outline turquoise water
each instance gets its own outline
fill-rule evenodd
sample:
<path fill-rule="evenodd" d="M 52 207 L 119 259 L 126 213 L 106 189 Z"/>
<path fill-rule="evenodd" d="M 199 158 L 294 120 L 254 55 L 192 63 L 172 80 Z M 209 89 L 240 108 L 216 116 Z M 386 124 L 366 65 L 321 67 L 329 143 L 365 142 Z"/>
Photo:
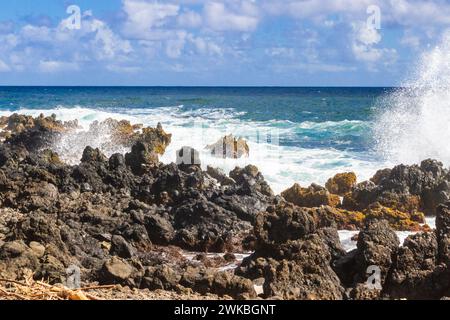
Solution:
<path fill-rule="evenodd" d="M 329 176 L 344 170 L 353 170 L 363 179 L 368 177 L 383 165 L 383 159 L 373 150 L 374 144 L 371 131 L 375 117 L 380 112 L 377 101 L 394 90 L 387 88 L 193 88 L 159 87 L 155 88 L 109 87 L 98 88 L 68 87 L 0 87 L 0 114 L 5 115 L 15 112 L 32 114 L 55 113 L 64 120 L 78 119 L 85 128 L 94 120 L 102 120 L 108 117 L 121 118 L 150 125 L 161 122 L 166 129 L 174 135 L 172 146 L 161 161 L 173 161 L 175 149 L 187 144 L 202 150 L 202 163 L 216 165 L 227 170 L 236 165 L 251 163 L 258 165 L 275 190 L 280 191 L 294 182 L 305 184 L 312 182 L 324 183 Z M 249 159 L 233 160 L 213 159 L 202 148 L 229 133 L 242 136 L 250 140 L 251 154 Z M 92 145 L 101 143 L 93 138 Z"/>

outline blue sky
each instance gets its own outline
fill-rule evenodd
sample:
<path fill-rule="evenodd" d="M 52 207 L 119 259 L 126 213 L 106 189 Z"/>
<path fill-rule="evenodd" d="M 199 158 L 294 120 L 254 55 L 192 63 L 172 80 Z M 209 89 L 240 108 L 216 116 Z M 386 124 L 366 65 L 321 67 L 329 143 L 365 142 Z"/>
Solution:
<path fill-rule="evenodd" d="M 18 0 L 0 3 L 0 85 L 247 85 L 310 86 L 383 86 L 400 85 L 423 53 L 438 45 L 444 32 L 450 27 L 450 1 L 441 0 L 430 1 L 408 0 L 172 0 L 165 1 L 143 0 Z M 80 7 L 80 27 L 73 24 L 78 20 L 65 11 L 72 5 Z"/>

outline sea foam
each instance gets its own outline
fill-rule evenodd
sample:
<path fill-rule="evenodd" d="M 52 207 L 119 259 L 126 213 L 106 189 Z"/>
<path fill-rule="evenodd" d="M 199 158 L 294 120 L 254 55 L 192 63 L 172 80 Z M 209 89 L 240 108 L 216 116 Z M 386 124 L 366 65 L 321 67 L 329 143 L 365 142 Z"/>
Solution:
<path fill-rule="evenodd" d="M 176 158 L 176 151 L 185 146 L 191 146 L 200 151 L 200 156 L 204 169 L 208 165 L 221 168 L 227 173 L 237 166 L 242 167 L 252 163 L 258 167 L 275 192 L 279 193 L 296 182 L 306 186 L 313 182 L 324 184 L 328 178 L 339 172 L 348 171 L 356 172 L 360 180 L 369 179 L 381 165 L 363 153 L 343 151 L 330 148 L 309 148 L 301 144 L 286 146 L 279 142 L 289 136 L 302 135 L 303 130 L 332 133 L 338 130 L 350 130 L 355 126 L 364 126 L 364 121 L 336 121 L 295 123 L 290 121 L 271 120 L 267 121 L 259 121 L 243 120 L 244 112 L 239 112 L 232 108 L 221 108 L 207 107 L 194 110 L 181 106 L 143 109 L 116 108 L 103 110 L 78 106 L 62 106 L 52 109 L 21 109 L 14 112 L 36 116 L 42 113 L 46 115 L 56 114 L 57 118 L 65 121 L 77 119 L 83 130 L 87 130 L 93 121 L 102 121 L 108 118 L 128 120 L 133 123 L 141 123 L 147 126 L 156 126 L 158 122 L 162 123 L 165 130 L 172 134 L 172 142 L 160 160 L 165 163 L 175 162 Z M 247 138 L 250 149 L 249 158 L 233 159 L 214 158 L 205 148 L 206 145 L 213 143 L 225 135 L 230 134 Z M 77 164 L 86 145 L 100 148 L 108 137 L 108 133 L 88 138 L 78 139 L 72 135 L 67 135 L 53 147 L 67 163 Z M 127 152 L 119 145 L 116 150 L 103 150 L 108 156 L 116 152 Z M 12 111 L 1 111 L 0 115 L 10 115 Z"/>

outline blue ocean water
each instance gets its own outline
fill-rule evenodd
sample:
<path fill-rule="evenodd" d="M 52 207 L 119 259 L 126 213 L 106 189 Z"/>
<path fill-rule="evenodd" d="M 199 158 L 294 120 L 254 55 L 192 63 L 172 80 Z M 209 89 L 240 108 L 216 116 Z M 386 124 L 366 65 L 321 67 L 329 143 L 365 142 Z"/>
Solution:
<path fill-rule="evenodd" d="M 305 185 L 314 182 L 323 183 L 335 173 L 351 170 L 356 172 L 361 179 L 366 179 L 383 166 L 383 160 L 374 150 L 372 128 L 375 117 L 380 111 L 379 99 L 392 92 L 393 88 L 264 88 L 150 87 L 0 87 L 0 115 L 7 115 L 16 112 L 36 115 L 40 113 L 53 114 L 64 120 L 78 119 L 85 128 L 93 121 L 111 117 L 151 125 L 161 122 L 167 131 L 173 133 L 173 143 L 161 161 L 169 162 L 174 160 L 176 149 L 187 144 L 202 151 L 202 164 L 220 166 L 225 170 L 231 170 L 234 166 L 252 163 L 257 165 L 277 193 L 295 182 Z M 230 133 L 247 138 L 250 142 L 251 153 L 248 159 L 232 160 L 216 159 L 207 154 L 204 148 L 207 144 L 213 143 L 222 136 Z M 92 145 L 100 145 L 102 141 L 92 140 Z M 85 146 L 79 146 L 80 151 Z"/>

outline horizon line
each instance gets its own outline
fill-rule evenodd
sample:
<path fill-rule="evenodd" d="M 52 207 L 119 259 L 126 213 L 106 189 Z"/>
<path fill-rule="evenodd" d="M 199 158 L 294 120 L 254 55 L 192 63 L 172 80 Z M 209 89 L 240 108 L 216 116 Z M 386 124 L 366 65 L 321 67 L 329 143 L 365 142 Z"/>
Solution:
<path fill-rule="evenodd" d="M 47 87 L 60 88 L 82 88 L 80 87 L 89 88 L 144 88 L 402 88 L 405 86 L 336 86 L 326 86 L 322 85 L 318 86 L 296 86 L 264 85 L 259 86 L 257 85 L 212 85 L 214 86 L 208 85 L 191 86 L 183 85 L 0 85 L 0 88 L 22 87 L 25 88 L 43 88 Z"/>

